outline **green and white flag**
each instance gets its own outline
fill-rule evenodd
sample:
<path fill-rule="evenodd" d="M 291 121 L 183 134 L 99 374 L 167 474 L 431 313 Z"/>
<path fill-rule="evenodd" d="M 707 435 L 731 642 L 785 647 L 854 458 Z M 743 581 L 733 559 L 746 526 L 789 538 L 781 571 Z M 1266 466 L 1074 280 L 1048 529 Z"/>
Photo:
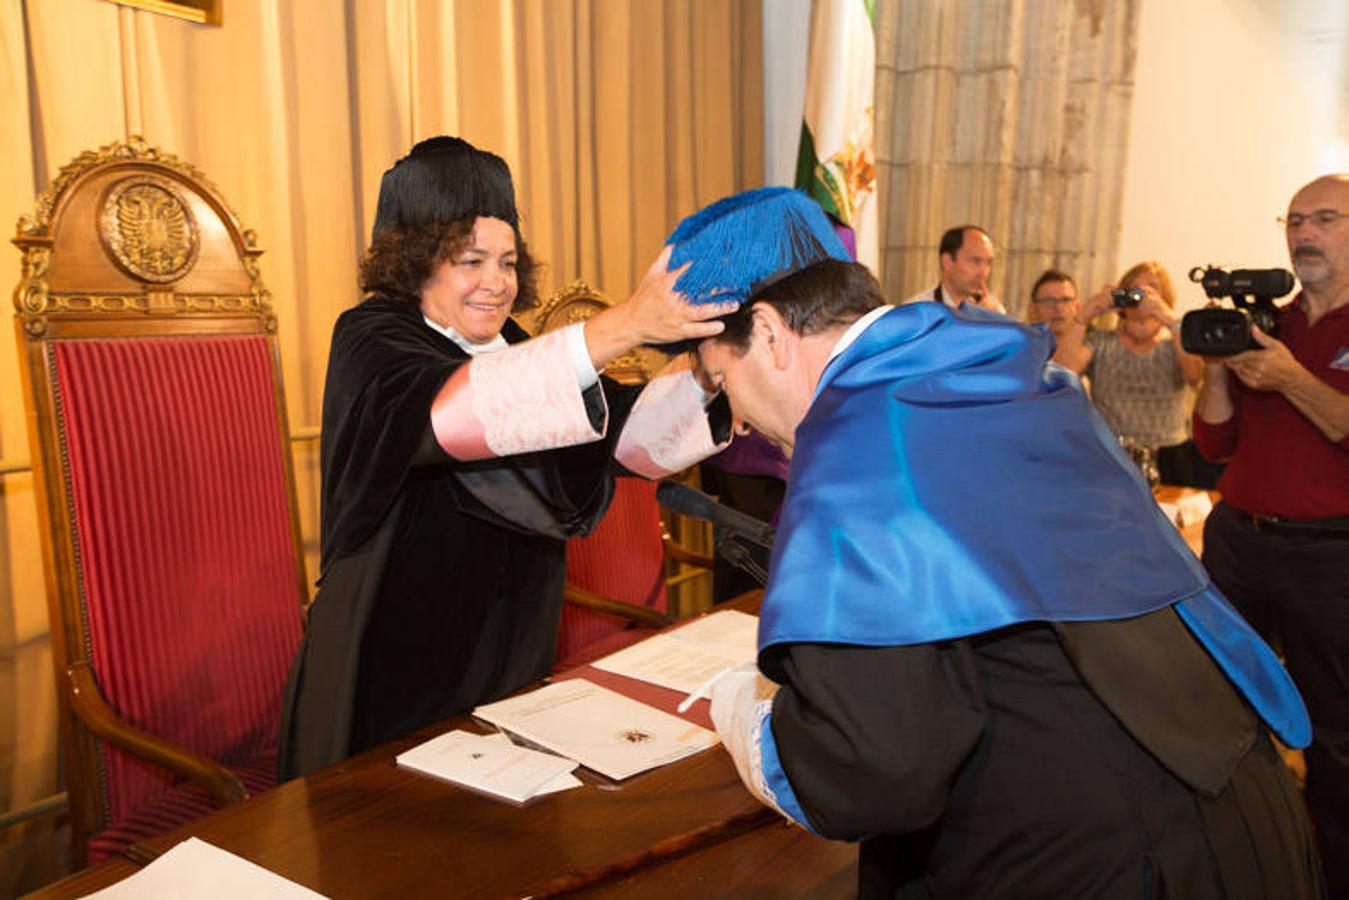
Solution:
<path fill-rule="evenodd" d="M 852 232 L 843 236 L 846 244 L 851 236 L 855 257 L 879 274 L 879 247 L 874 134 L 875 0 L 813 0 L 807 87 L 795 185 L 813 197 L 837 222 Z"/>

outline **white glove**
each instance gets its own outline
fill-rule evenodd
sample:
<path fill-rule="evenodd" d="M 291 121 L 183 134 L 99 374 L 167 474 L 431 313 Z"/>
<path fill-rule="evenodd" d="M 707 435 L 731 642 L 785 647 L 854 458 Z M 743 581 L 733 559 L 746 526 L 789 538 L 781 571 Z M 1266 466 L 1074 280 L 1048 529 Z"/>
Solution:
<path fill-rule="evenodd" d="M 751 664 L 729 672 L 718 679 L 710 691 L 711 717 L 721 741 L 732 758 L 740 777 L 752 794 L 768 806 L 782 812 L 763 775 L 760 739 L 762 727 L 770 712 L 777 685 L 760 675 L 755 665 Z"/>

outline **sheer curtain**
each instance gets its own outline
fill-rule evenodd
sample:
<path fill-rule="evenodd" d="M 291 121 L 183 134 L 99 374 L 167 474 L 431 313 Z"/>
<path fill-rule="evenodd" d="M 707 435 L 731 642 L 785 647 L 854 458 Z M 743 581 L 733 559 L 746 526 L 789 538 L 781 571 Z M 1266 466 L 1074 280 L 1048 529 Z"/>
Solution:
<path fill-rule="evenodd" d="M 1122 217 L 1125 156 L 1134 81 L 1140 0 L 1107 3 L 1100 0 L 884 0 L 878 3 L 877 93 L 883 272 L 888 296 L 899 299 L 937 283 L 937 243 L 945 228 L 971 222 L 986 228 L 999 249 L 992 287 L 1014 316 L 1024 314 L 1032 281 L 1050 265 L 1068 271 L 1086 292 L 1115 275 Z"/>
<path fill-rule="evenodd" d="M 80 153 L 135 134 L 197 166 L 216 183 L 266 250 L 261 266 L 278 314 L 292 428 L 317 425 L 331 323 L 358 299 L 355 265 L 368 239 L 380 173 L 419 138 L 451 132 L 504 155 L 515 173 L 525 236 L 542 262 L 544 295 L 580 277 L 617 298 L 630 291 L 679 217 L 724 194 L 763 183 L 761 0 L 346 0 L 224 0 L 224 25 L 213 28 L 95 0 L 0 0 L 0 116 L 8 139 L 0 143 L 0 222 L 14 223 L 65 162 Z M 46 652 L 46 612 L 31 481 L 26 472 L 0 475 L 0 814 L 55 792 L 54 695 Z M 0 457 L 9 463 L 29 458 L 14 340 L 0 340 Z M 296 461 L 310 577 L 317 575 L 317 444 L 297 444 Z M 0 833 L 0 873 L 40 864 L 23 861 Z M 0 276 L 11 286 L 19 282 L 18 251 L 0 252 Z"/>

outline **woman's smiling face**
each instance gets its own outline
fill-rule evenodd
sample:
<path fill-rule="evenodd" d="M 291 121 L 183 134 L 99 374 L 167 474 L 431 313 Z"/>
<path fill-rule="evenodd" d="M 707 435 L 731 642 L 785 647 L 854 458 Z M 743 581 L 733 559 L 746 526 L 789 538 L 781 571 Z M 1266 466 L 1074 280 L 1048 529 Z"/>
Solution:
<path fill-rule="evenodd" d="M 509 224 L 499 219 L 479 217 L 475 222 L 467 246 L 452 259 L 440 263 L 422 288 L 420 308 L 425 316 L 442 327 L 449 327 L 472 343 L 485 343 L 498 335 L 510 313 L 518 290 L 516 270 L 517 249 L 514 230 Z"/>

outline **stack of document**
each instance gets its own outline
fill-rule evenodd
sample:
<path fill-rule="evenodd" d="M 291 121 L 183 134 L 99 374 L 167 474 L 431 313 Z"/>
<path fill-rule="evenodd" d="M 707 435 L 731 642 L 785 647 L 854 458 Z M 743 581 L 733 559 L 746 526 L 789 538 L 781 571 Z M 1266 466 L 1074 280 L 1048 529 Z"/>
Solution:
<path fill-rule="evenodd" d="M 713 732 L 580 678 L 549 685 L 529 693 L 476 708 L 473 715 L 539 745 L 576 761 L 612 779 L 621 780 L 638 773 L 677 760 L 716 745 L 719 739 Z"/>
<path fill-rule="evenodd" d="M 581 782 L 570 774 L 578 765 L 574 760 L 516 746 L 503 734 L 483 735 L 457 730 L 439 736 L 399 755 L 396 759 L 398 765 L 455 783 L 475 791 L 520 803 L 539 795 L 579 786 Z"/>
<path fill-rule="evenodd" d="M 705 616 L 677 629 L 661 633 L 592 663 L 593 667 L 685 693 L 691 693 L 724 670 L 736 668 L 756 661 L 758 620 L 756 616 L 733 610 L 724 610 Z"/>

